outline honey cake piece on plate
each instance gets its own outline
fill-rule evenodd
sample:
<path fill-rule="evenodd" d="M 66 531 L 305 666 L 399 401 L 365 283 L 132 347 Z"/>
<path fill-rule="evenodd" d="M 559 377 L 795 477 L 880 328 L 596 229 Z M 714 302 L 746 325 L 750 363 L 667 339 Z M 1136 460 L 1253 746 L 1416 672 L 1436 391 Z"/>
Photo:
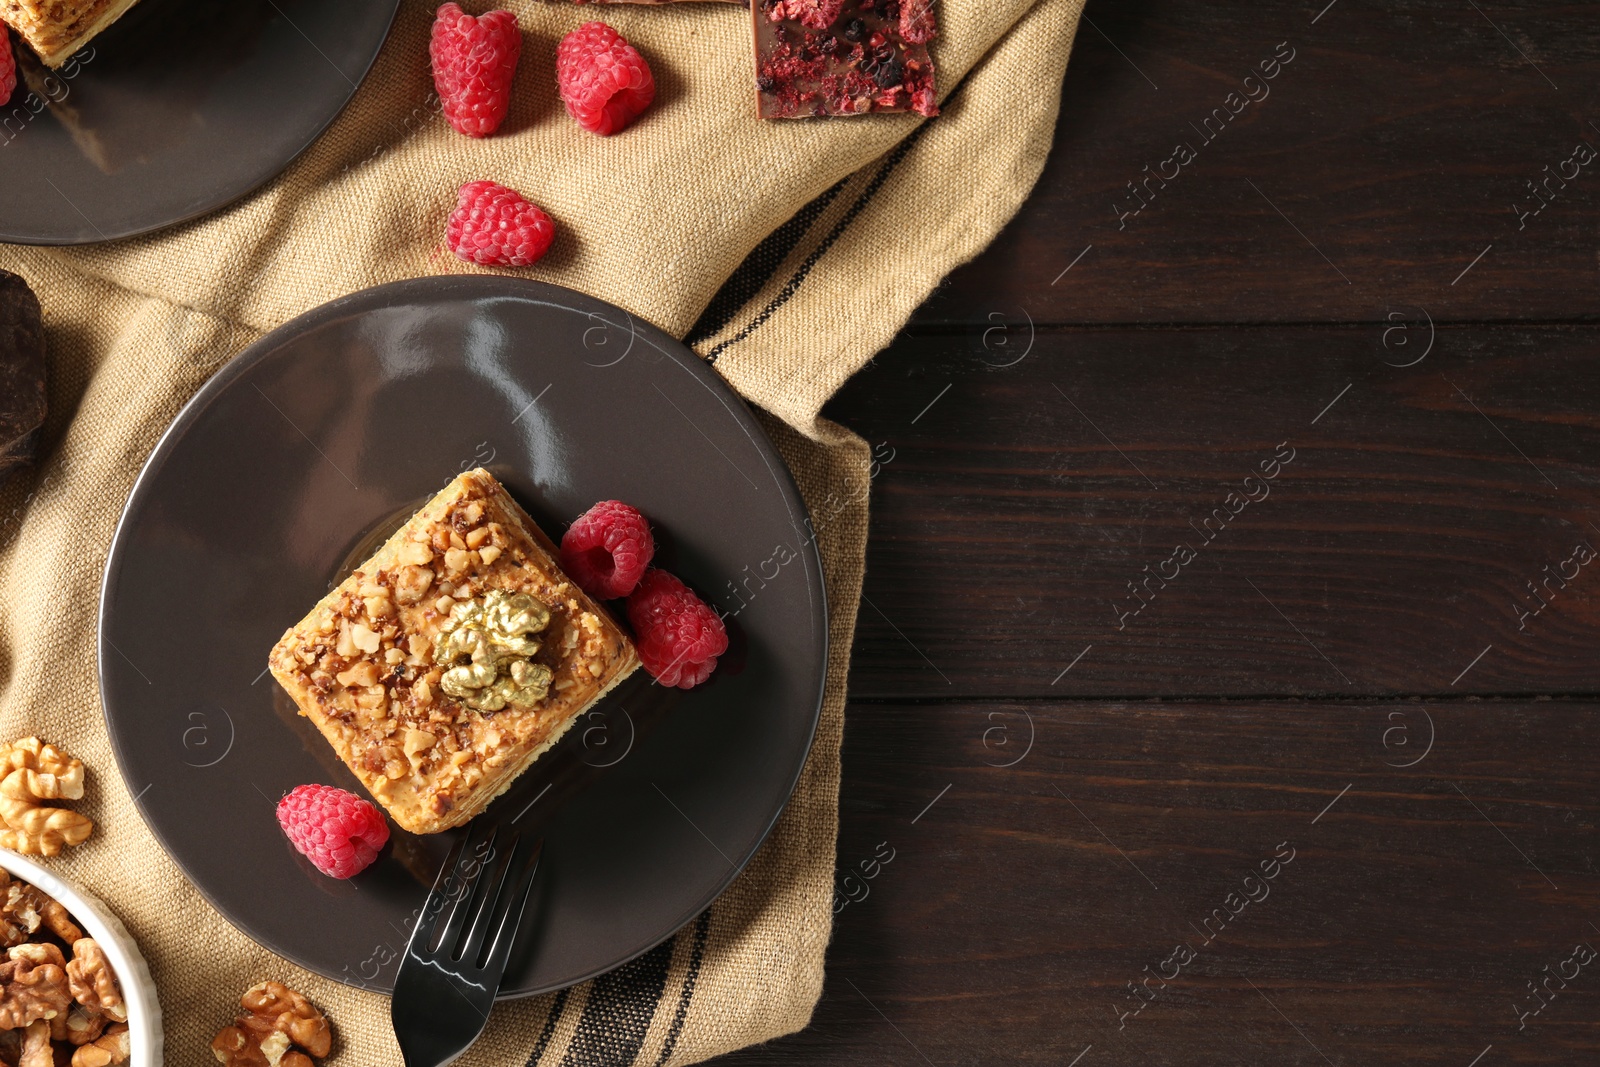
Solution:
<path fill-rule="evenodd" d="M 488 471 L 475 469 L 458 476 L 282 637 L 269 656 L 270 671 L 374 797 L 404 830 L 437 833 L 467 822 L 501 794 L 585 712 L 640 665 L 627 634 L 560 569 L 556 547 Z"/>
<path fill-rule="evenodd" d="M 59 67 L 130 9 L 138 0 L 0 0 L 0 22 L 6 23 L 29 45 L 45 64 L 53 68 Z"/>

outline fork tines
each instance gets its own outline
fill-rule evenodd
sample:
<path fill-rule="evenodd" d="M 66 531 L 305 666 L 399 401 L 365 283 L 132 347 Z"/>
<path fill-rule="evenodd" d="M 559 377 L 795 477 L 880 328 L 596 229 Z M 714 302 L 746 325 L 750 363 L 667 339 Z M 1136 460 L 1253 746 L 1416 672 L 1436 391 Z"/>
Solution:
<path fill-rule="evenodd" d="M 512 825 L 496 825 L 480 818 L 469 825 L 442 867 L 418 919 L 397 976 L 391 1016 L 408 1067 L 435 1067 L 450 1062 L 470 1045 L 482 1031 L 502 979 L 526 909 L 543 841 L 525 836 Z"/>

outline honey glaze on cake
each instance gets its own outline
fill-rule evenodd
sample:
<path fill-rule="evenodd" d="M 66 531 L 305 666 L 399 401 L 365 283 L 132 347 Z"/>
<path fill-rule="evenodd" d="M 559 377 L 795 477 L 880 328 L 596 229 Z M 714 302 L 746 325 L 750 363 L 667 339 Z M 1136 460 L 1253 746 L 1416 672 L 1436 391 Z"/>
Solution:
<path fill-rule="evenodd" d="M 273 673 L 371 793 L 405 829 L 425 833 L 460 825 L 482 809 L 603 694 L 638 665 L 631 643 L 613 621 L 560 571 L 550 544 L 491 476 L 479 469 L 463 475 L 432 500 L 280 640 L 268 660 Z"/>

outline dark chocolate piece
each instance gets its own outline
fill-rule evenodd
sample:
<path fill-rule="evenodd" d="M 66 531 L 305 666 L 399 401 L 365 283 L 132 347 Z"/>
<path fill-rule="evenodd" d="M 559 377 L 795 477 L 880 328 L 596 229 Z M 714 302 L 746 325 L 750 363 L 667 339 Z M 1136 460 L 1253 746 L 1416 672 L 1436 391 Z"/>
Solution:
<path fill-rule="evenodd" d="M 40 307 L 36 297 L 23 279 L 0 269 L 0 484 L 16 469 L 32 461 L 38 432 L 46 414 L 45 353 Z"/>
<path fill-rule="evenodd" d="M 765 119 L 912 111 L 930 117 L 937 114 L 934 67 L 926 43 L 938 32 L 930 0 L 755 0 L 751 5 L 755 41 L 758 114 Z"/>

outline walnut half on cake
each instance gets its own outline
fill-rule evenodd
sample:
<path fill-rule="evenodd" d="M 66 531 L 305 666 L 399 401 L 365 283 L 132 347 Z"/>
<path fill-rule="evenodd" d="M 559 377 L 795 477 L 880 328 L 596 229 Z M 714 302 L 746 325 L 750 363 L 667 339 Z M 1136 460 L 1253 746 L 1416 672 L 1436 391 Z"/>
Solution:
<path fill-rule="evenodd" d="M 559 569 L 554 545 L 488 472 L 477 468 L 458 477 L 407 521 L 382 547 L 285 634 L 269 656 L 270 671 L 399 826 L 414 833 L 433 833 L 461 825 L 482 811 L 565 732 L 577 718 L 639 666 L 633 645 L 615 622 Z"/>
<path fill-rule="evenodd" d="M 0 20 L 9 25 L 38 55 L 47 66 L 58 67 L 129 10 L 138 0 L 0 0 Z"/>

